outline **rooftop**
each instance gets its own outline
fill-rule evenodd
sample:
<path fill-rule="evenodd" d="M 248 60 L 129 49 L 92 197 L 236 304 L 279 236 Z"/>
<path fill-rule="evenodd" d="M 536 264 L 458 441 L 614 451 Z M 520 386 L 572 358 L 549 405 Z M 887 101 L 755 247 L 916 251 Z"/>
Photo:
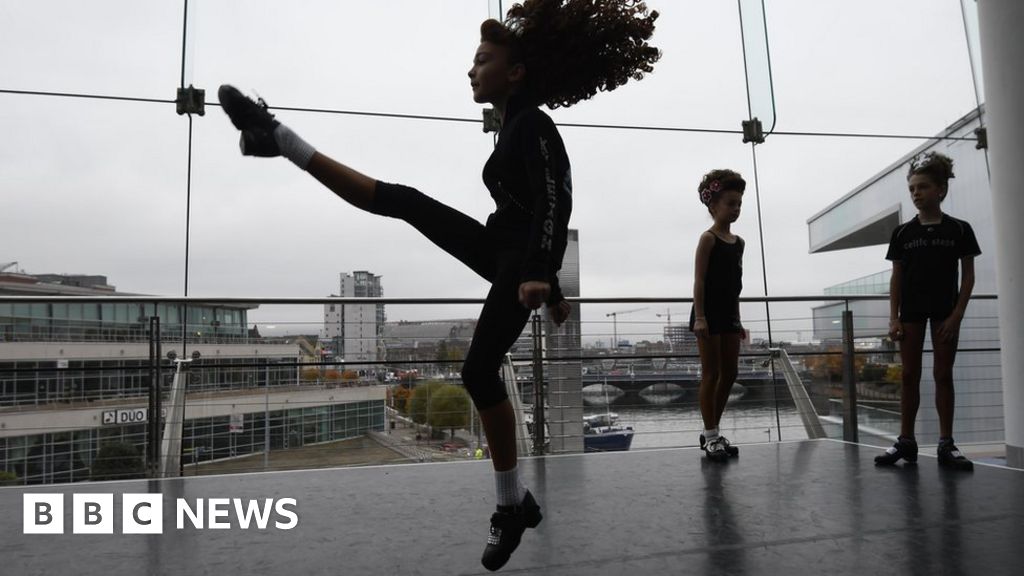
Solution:
<path fill-rule="evenodd" d="M 536 531 L 529 531 L 503 573 L 591 576 L 595 573 L 664 574 L 931 574 L 1004 573 L 1024 561 L 1024 483 L 1020 471 L 980 464 L 972 474 L 939 470 L 934 457 L 923 455 L 918 465 L 876 469 L 871 461 L 878 448 L 827 440 L 744 445 L 738 460 L 713 466 L 694 448 L 532 458 L 521 461 L 524 479 L 544 508 L 545 519 Z M 387 466 L 0 489 L 0 507 L 17 511 L 23 494 L 40 492 L 65 494 L 65 535 L 23 535 L 16 516 L 0 525 L 0 555 L 18 564 L 19 573 L 50 574 L 75 566 L 77 574 L 285 573 L 304 574 L 486 574 L 479 564 L 493 499 L 490 462 L 473 462 Z M 161 536 L 122 535 L 118 513 L 113 536 L 71 535 L 70 493 L 113 493 L 117 508 L 123 493 L 163 493 L 165 530 Z M 293 530 L 240 530 L 232 512 L 228 530 L 174 529 L 174 500 L 218 498 L 295 498 L 298 523 Z"/>

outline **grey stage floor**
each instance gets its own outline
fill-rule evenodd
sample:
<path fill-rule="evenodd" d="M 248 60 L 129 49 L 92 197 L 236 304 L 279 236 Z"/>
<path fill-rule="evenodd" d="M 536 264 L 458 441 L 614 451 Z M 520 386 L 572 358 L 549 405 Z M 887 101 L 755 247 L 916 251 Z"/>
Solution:
<path fill-rule="evenodd" d="M 1024 556 L 1024 472 L 981 465 L 972 474 L 939 470 L 934 458 L 922 457 L 918 465 L 877 470 L 871 461 L 878 449 L 825 440 L 743 446 L 740 458 L 726 464 L 708 464 L 695 448 L 524 459 L 524 477 L 544 509 L 545 519 L 537 530 L 528 530 L 522 544 L 502 573 L 577 575 L 720 574 L 858 574 L 1021 574 Z M 7 513 L 0 525 L 0 575 L 239 574 L 486 574 L 479 562 L 493 500 L 493 478 L 488 461 L 187 478 L 183 480 L 118 482 L 0 489 L 0 508 Z M 232 512 L 229 529 L 176 528 L 175 499 L 220 498 L 295 498 L 298 523 L 293 529 L 240 530 Z M 116 520 L 113 535 L 71 534 L 72 493 L 114 493 Z M 165 510 L 162 535 L 122 534 L 120 497 L 123 493 L 161 492 Z M 65 533 L 61 535 L 22 534 L 23 494 L 64 493 Z"/>

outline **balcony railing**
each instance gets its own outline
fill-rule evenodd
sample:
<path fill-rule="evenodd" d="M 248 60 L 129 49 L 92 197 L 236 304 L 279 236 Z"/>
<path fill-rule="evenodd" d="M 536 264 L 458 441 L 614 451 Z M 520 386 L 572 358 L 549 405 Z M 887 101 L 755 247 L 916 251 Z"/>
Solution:
<path fill-rule="evenodd" d="M 195 358 L 187 365 L 181 457 L 183 474 L 473 458 L 487 451 L 478 421 L 461 388 L 460 366 L 472 331 L 466 320 L 409 322 L 359 331 L 376 336 L 368 357 L 346 358 L 343 338 L 321 339 L 323 305 L 384 304 L 389 312 L 414 308 L 437 318 L 474 316 L 479 299 L 329 298 L 127 298 L 153 309 L 219 304 L 261 307 L 249 315 L 253 332 L 240 339 L 194 337 L 196 330 L 166 330 L 156 316 L 140 321 L 132 349 L 119 338 L 104 339 L 103 325 L 90 325 L 91 337 L 77 340 L 65 331 L 0 341 L 0 469 L 12 483 L 65 482 L 101 477 L 97 470 L 129 476 L 147 474 L 140 463 L 153 460 L 161 427 L 148 424 L 155 407 L 167 407 L 178 360 Z M 519 398 L 532 425 L 520 440 L 523 450 L 538 454 L 580 451 L 595 445 L 583 426 L 584 416 L 616 416 L 619 426 L 632 428 L 632 449 L 694 445 L 703 426 L 698 406 L 699 356 L 687 328 L 690 298 L 572 298 L 574 317 L 557 329 L 539 313 L 510 352 L 509 392 Z M 889 319 L 886 295 L 743 298 L 740 309 L 751 338 L 741 347 L 739 375 L 721 426 L 734 443 L 777 442 L 827 434 L 884 446 L 899 432 L 899 350 L 883 335 Z M 966 450 L 998 451 L 1003 436 L 1002 389 L 995 296 L 975 296 L 963 323 L 955 379 L 957 386 L 957 439 Z M 935 429 L 927 345 L 919 426 L 923 440 Z M 125 297 L 4 297 L 0 303 L 125 302 Z"/>

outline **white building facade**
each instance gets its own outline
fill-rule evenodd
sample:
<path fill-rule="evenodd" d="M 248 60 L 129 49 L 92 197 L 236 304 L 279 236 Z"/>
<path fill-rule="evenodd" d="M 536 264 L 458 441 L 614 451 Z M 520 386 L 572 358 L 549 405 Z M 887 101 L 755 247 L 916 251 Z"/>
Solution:
<path fill-rule="evenodd" d="M 382 358 L 381 350 L 385 316 L 383 304 L 332 304 L 324 305 L 324 319 L 323 338 L 329 342 L 334 356 L 348 362 L 372 362 Z M 382 297 L 381 277 L 366 271 L 355 271 L 351 274 L 340 273 L 339 293 L 331 296 L 357 298 Z"/>

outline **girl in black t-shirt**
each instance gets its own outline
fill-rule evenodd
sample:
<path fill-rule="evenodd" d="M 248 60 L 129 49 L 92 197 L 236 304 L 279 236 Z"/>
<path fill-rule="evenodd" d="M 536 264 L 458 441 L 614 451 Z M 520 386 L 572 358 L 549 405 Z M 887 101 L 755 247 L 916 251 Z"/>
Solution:
<path fill-rule="evenodd" d="M 902 458 L 910 463 L 917 460 L 918 447 L 914 435 L 915 422 L 920 402 L 921 366 L 926 323 L 930 323 L 934 355 L 934 375 L 940 430 L 938 461 L 941 466 L 970 471 L 974 466 L 955 446 L 952 435 L 955 398 L 952 374 L 960 327 L 974 284 L 974 257 L 981 253 L 973 231 L 968 223 L 942 213 L 940 206 L 948 192 L 948 180 L 954 177 L 951 159 L 939 153 L 930 152 L 912 160 L 908 176 L 909 190 L 918 213 L 913 219 L 899 226 L 893 233 L 886 258 L 894 263 L 890 286 L 890 338 L 899 342 L 902 362 L 901 433 L 893 447 L 875 459 L 877 465 L 892 465 Z"/>
<path fill-rule="evenodd" d="M 732 387 L 737 375 L 739 347 L 745 331 L 740 322 L 739 297 L 742 287 L 742 259 L 744 248 L 744 240 L 731 232 L 731 224 L 737 220 L 740 214 L 745 182 L 739 173 L 721 168 L 704 175 L 698 189 L 700 201 L 706 206 L 714 221 L 710 229 L 702 233 L 696 251 L 695 264 L 694 299 L 689 328 L 696 334 L 701 361 L 701 380 L 699 397 L 704 429 L 699 442 L 709 459 L 721 461 L 738 454 L 738 448 L 734 446 L 719 432 L 718 427 Z"/>
<path fill-rule="evenodd" d="M 491 283 L 462 370 L 463 382 L 479 413 L 490 450 L 495 474 L 497 509 L 492 518 L 482 561 L 485 569 L 496 570 L 506 563 L 526 528 L 536 527 L 542 518 L 539 506 L 518 475 L 514 414 L 500 374 L 501 362 L 524 328 L 531 311 L 546 303 L 556 324 L 565 321 L 570 309 L 559 290 L 556 275 L 562 264 L 572 203 L 569 161 L 555 124 L 538 106 L 567 107 L 649 73 L 661 52 L 648 44 L 658 15 L 643 4 L 625 0 L 594 2 L 587 0 L 527 0 L 510 6 L 505 21 L 487 20 L 480 27 L 481 41 L 468 74 L 474 102 L 491 104 L 501 124 L 496 146 L 484 169 L 484 183 L 497 206 L 484 225 L 413 188 L 376 181 L 320 153 L 275 119 L 264 106 L 250 100 L 231 86 L 221 86 L 220 103 L 242 135 L 242 152 L 247 156 L 285 156 L 345 201 L 363 210 L 405 221 L 446 251 Z"/>

